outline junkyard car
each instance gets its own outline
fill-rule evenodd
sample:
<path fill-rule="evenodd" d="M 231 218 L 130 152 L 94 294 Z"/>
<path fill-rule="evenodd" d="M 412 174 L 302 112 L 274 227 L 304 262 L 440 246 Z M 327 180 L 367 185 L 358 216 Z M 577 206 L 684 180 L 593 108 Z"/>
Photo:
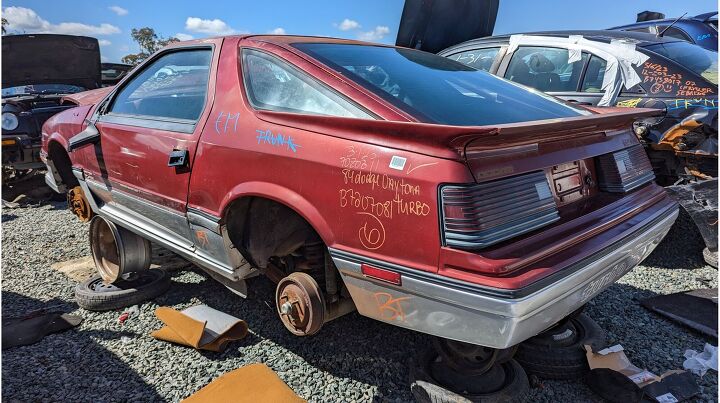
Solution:
<path fill-rule="evenodd" d="M 288 330 L 299 335 L 314 334 L 324 322 L 356 308 L 360 314 L 394 325 L 450 339 L 498 349 L 510 347 L 549 328 L 594 297 L 645 258 L 662 239 L 677 217 L 677 206 L 655 182 L 650 164 L 632 129 L 633 120 L 658 114 L 654 109 L 628 109 L 594 113 L 436 55 L 409 49 L 326 38 L 282 36 L 234 36 L 176 43 L 153 55 L 114 87 L 66 97 L 79 106 L 48 119 L 43 130 L 43 151 L 48 167 L 47 181 L 57 190 L 72 189 L 96 218 L 183 255 L 235 290 L 247 278 L 263 273 L 277 282 L 277 312 Z"/>
<path fill-rule="evenodd" d="M 64 95 L 100 87 L 100 53 L 97 39 L 77 36 L 34 34 L 32 35 L 11 35 L 3 36 L 2 45 L 2 155 L 3 177 L 12 171 L 33 169 L 45 167 L 39 156 L 41 141 L 40 133 L 43 123 L 54 114 L 76 105 L 62 105 L 61 99 Z"/>
<path fill-rule="evenodd" d="M 599 106 L 638 107 L 660 108 L 667 112 L 660 122 L 637 129 L 645 143 L 658 180 L 662 185 L 670 185 L 681 179 L 717 177 L 717 113 L 718 109 L 717 84 L 717 53 L 671 38 L 657 38 L 652 35 L 610 31 L 572 31 L 500 36 L 468 41 L 439 52 L 444 56 L 576 103 Z"/>
<path fill-rule="evenodd" d="M 111 86 L 116 84 L 125 77 L 126 74 L 134 67 L 131 65 L 119 63 L 102 63 L 101 66 L 102 86 Z"/>
<path fill-rule="evenodd" d="M 499 36 L 468 41 L 441 51 L 441 55 L 578 104 L 631 108 L 648 107 L 664 109 L 663 118 L 637 123 L 635 129 L 647 152 L 659 183 L 665 186 L 677 185 L 670 189 L 689 213 L 704 239 L 706 247 L 703 253 L 708 264 L 717 265 L 717 210 L 718 118 L 717 53 L 674 38 L 659 38 L 653 35 L 614 31 L 575 31 Z"/>
<path fill-rule="evenodd" d="M 664 18 L 648 19 L 631 24 L 609 28 L 615 30 L 650 33 L 656 35 L 662 34 L 662 36 L 675 38 L 689 42 L 710 50 L 718 51 L 718 19 L 717 12 L 710 12 L 692 17 L 678 18 Z"/>

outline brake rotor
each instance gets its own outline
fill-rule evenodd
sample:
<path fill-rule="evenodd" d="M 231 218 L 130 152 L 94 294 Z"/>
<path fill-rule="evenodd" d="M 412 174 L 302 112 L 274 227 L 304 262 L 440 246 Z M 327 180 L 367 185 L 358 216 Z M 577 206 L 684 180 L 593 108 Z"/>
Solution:
<path fill-rule="evenodd" d="M 93 212 L 86 197 L 80 186 L 76 186 L 70 190 L 67 195 L 67 199 L 69 208 L 82 222 L 86 222 L 90 220 L 93 216 Z"/>
<path fill-rule="evenodd" d="M 276 307 L 281 320 L 286 328 L 292 333 L 298 336 L 308 336 L 317 333 L 324 323 L 325 309 L 325 301 L 317 282 L 308 274 L 300 272 L 295 272 L 279 281 L 276 290 Z"/>

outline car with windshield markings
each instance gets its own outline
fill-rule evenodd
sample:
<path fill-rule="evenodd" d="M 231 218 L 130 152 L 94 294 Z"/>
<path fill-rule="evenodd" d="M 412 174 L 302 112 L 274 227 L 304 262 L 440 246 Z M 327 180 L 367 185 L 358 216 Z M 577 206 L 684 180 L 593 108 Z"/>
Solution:
<path fill-rule="evenodd" d="M 717 53 L 669 36 L 663 37 L 641 33 L 617 31 L 559 31 L 497 36 L 466 41 L 443 50 L 438 54 L 580 105 L 629 108 L 644 107 L 663 109 L 663 117 L 639 122 L 634 128 L 648 154 L 658 182 L 664 186 L 677 186 L 670 189 L 689 213 L 705 242 L 704 258 L 709 264 L 716 265 L 718 241 L 716 219 L 718 144 L 718 70 Z"/>
<path fill-rule="evenodd" d="M 655 109 L 608 110 L 601 113 L 581 108 L 436 55 L 415 50 L 347 40 L 312 37 L 247 35 L 188 41 L 171 45 L 151 56 L 114 87 L 65 97 L 78 106 L 54 116 L 43 126 L 43 156 L 48 166 L 47 182 L 57 191 L 70 191 L 73 211 L 90 224 L 93 253 L 103 284 L 116 284 L 134 271 L 147 270 L 148 240 L 191 260 L 234 291 L 246 295 L 249 278 L 263 274 L 277 283 L 275 299 L 278 316 L 293 335 L 313 335 L 328 321 L 356 309 L 360 314 L 386 323 L 437 336 L 448 357 L 455 357 L 466 345 L 484 349 L 472 356 L 501 380 L 477 393 L 507 393 L 506 388 L 527 388 L 527 378 L 512 357 L 514 346 L 562 321 L 644 259 L 663 238 L 677 217 L 677 205 L 655 182 L 650 164 L 632 129 L 633 121 L 659 114 Z"/>

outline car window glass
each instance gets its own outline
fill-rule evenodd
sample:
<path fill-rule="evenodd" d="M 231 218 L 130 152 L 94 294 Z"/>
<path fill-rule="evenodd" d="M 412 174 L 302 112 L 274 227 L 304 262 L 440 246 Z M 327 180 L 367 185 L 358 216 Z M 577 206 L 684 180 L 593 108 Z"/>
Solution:
<path fill-rule="evenodd" d="M 519 47 L 514 53 L 505 74 L 505 78 L 537 89 L 544 92 L 572 92 L 576 91 L 583 67 L 588 58 L 588 53 L 582 53 L 581 60 L 568 64 L 568 50 L 559 48 L 529 47 Z"/>
<path fill-rule="evenodd" d="M 243 53 L 243 69 L 247 92 L 250 102 L 255 108 L 268 110 L 331 116 L 364 118 L 368 119 L 372 117 L 358 107 L 323 86 L 299 71 L 276 58 L 263 53 L 245 49 Z"/>
<path fill-rule="evenodd" d="M 590 58 L 586 71 L 581 89 L 582 92 L 598 93 L 602 92 L 602 84 L 603 82 L 607 61 L 594 55 Z"/>
<path fill-rule="evenodd" d="M 650 33 L 651 31 L 651 30 L 650 26 L 646 26 L 644 27 L 640 27 L 625 29 L 625 31 L 635 32 L 639 32 Z"/>
<path fill-rule="evenodd" d="M 487 72 L 475 69 L 445 57 L 412 49 L 381 46 L 331 43 L 294 43 L 294 47 L 393 105 L 423 122 L 456 125 L 483 125 L 558 118 L 583 115 L 589 112 L 568 105 L 559 99 L 497 77 Z"/>
<path fill-rule="evenodd" d="M 658 26 L 657 29 L 658 33 L 663 32 L 664 29 L 663 37 L 674 38 L 680 39 L 686 41 L 690 40 L 689 36 L 685 34 L 682 30 L 672 27 L 667 28 L 667 26 Z"/>
<path fill-rule="evenodd" d="M 125 87 L 121 89 L 115 98 L 109 112 L 115 113 L 189 120 L 198 120 L 205 103 L 212 53 L 211 49 L 196 49 L 172 52 L 161 56 L 136 76 L 131 79 Z"/>
<path fill-rule="evenodd" d="M 646 46 L 647 49 L 662 56 L 671 60 L 686 69 L 700 76 L 704 79 L 717 86 L 718 82 L 718 53 L 686 42 L 677 41 L 675 42 L 667 42 Z"/>
<path fill-rule="evenodd" d="M 462 63 L 479 70 L 489 71 L 499 51 L 500 47 L 496 47 L 492 48 L 488 48 L 471 50 L 462 52 L 449 56 L 450 59 L 455 60 Z"/>

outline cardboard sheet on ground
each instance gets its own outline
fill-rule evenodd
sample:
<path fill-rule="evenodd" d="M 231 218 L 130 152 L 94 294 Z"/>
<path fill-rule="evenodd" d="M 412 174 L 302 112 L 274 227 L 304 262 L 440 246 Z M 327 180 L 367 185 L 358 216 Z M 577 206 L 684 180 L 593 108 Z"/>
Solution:
<path fill-rule="evenodd" d="M 591 346 L 585 345 L 587 360 L 591 370 L 598 369 L 610 369 L 627 377 L 650 398 L 661 403 L 671 403 L 683 401 L 699 393 L 699 388 L 693 377 L 687 375 L 692 375 L 682 370 L 670 370 L 660 376 L 634 365 L 625 354 L 622 345 L 617 345 L 606 348 L 597 352 L 593 352 Z"/>
<path fill-rule="evenodd" d="M 712 289 L 701 289 L 666 295 L 661 295 L 646 299 L 641 301 L 641 305 L 659 314 L 681 323 L 704 334 L 717 338 L 718 334 L 718 288 Z"/>
<path fill-rule="evenodd" d="M 155 338 L 199 349 L 219 352 L 224 350 L 229 342 L 244 338 L 248 330 L 247 323 L 235 317 L 214 309 L 205 305 L 196 305 L 180 311 L 167 307 L 160 307 L 156 309 L 155 314 L 166 326 L 150 334 Z"/>
<path fill-rule="evenodd" d="M 204 387 L 194 394 L 181 402 L 186 403 L 205 403 L 224 402 L 253 403 L 257 402 L 282 403 L 306 402 L 299 397 L 268 367 L 264 364 L 256 363 L 235 370 L 223 375 Z"/>

